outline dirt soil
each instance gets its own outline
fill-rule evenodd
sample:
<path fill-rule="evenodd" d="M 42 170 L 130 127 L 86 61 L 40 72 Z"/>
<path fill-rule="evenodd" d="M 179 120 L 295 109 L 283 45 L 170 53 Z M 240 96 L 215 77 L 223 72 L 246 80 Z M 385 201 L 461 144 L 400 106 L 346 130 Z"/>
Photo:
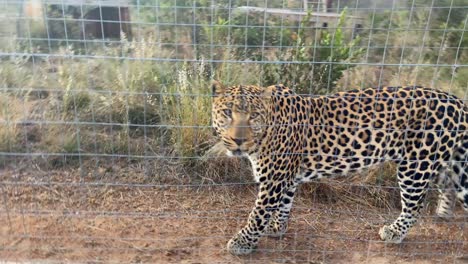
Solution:
<path fill-rule="evenodd" d="M 424 216 L 412 230 L 404 242 L 398 245 L 386 244 L 380 241 L 377 233 L 381 225 L 396 218 L 398 210 L 370 207 L 358 202 L 329 201 L 318 198 L 303 188 L 299 194 L 294 207 L 288 232 L 282 239 L 263 237 L 254 254 L 240 257 L 230 255 L 225 249 L 226 242 L 244 224 L 255 197 L 255 185 L 249 184 L 210 185 L 192 185 L 141 184 L 129 183 L 115 184 L 124 175 L 114 174 L 114 184 L 107 184 L 80 174 L 78 170 L 65 170 L 43 171 L 30 169 L 21 171 L 4 169 L 0 173 L 0 261 L 28 261 L 48 263 L 60 262 L 89 263 L 301 263 L 468 263 L 468 235 L 467 220 L 458 209 L 458 216 L 450 221 L 437 220 L 431 210 L 425 210 Z"/>

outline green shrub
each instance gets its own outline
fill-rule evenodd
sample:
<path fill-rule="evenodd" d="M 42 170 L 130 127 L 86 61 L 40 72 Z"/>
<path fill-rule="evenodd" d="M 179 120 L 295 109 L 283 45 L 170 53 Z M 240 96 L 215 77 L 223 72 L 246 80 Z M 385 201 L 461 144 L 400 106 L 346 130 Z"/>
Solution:
<path fill-rule="evenodd" d="M 364 50 L 358 47 L 360 40 L 359 36 L 350 41 L 343 31 L 346 15 L 346 11 L 343 11 L 337 24 L 336 30 L 332 33 L 326 30 L 321 30 L 319 39 L 317 42 L 318 47 L 314 46 L 314 40 L 307 40 L 304 31 L 305 25 L 302 26 L 297 35 L 297 39 L 295 47 L 276 52 L 276 59 L 282 63 L 269 63 L 264 69 L 265 78 L 264 83 L 272 84 L 277 83 L 282 83 L 287 86 L 295 88 L 297 92 L 311 94 L 322 94 L 334 90 L 337 82 L 343 75 L 343 71 L 355 66 L 346 63 L 356 60 L 363 54 Z M 303 20 L 303 24 L 310 19 L 308 16 Z"/>

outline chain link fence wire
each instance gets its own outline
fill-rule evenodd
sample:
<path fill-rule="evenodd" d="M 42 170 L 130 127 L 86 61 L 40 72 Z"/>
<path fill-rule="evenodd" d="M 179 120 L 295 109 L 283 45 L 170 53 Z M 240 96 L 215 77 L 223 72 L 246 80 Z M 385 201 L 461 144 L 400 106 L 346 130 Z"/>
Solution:
<path fill-rule="evenodd" d="M 282 83 L 304 95 L 319 96 L 349 89 L 385 86 L 421 85 L 450 92 L 466 102 L 468 98 L 468 3 L 463 0 L 334 0 L 300 1 L 278 0 L 190 0 L 2 0 L 0 14 L 0 262 L 89 263 L 399 263 L 465 263 L 468 259 L 468 240 L 467 219 L 459 205 L 452 220 L 440 221 L 434 213 L 437 192 L 432 187 L 420 220 L 402 244 L 392 245 L 381 242 L 377 234 L 379 228 L 399 215 L 400 204 L 394 164 L 389 163 L 348 177 L 325 180 L 303 185 L 293 208 L 289 229 L 282 239 L 264 238 L 255 253 L 241 257 L 232 256 L 225 250 L 227 241 L 244 225 L 255 198 L 256 188 L 248 160 L 224 157 L 211 128 L 211 80 L 218 80 L 227 85 L 247 84 L 263 86 Z"/>

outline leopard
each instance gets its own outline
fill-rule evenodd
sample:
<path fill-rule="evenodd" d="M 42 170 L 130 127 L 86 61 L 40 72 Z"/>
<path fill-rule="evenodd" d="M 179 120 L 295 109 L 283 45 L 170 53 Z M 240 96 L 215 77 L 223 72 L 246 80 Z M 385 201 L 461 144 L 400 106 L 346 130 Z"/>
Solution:
<path fill-rule="evenodd" d="M 298 184 L 336 175 L 348 175 L 385 162 L 395 162 L 397 180 L 400 192 L 401 211 L 397 219 L 390 224 L 383 225 L 378 232 L 381 240 L 390 243 L 401 243 L 420 216 L 429 185 L 435 186 L 438 191 L 436 215 L 443 218 L 453 217 L 453 209 L 458 199 L 464 207 L 464 213 L 468 212 L 468 108 L 464 101 L 449 93 L 436 89 L 420 86 L 363 88 L 326 95 L 315 95 L 299 94 L 281 84 L 264 87 L 253 85 L 240 85 L 226 86 L 217 80 L 211 84 L 212 96 L 212 126 L 228 156 L 245 157 L 250 161 L 258 192 L 256 200 L 244 227 L 227 242 L 227 252 L 236 255 L 248 254 L 255 250 L 262 236 L 284 236 L 287 230 L 290 213 Z"/>

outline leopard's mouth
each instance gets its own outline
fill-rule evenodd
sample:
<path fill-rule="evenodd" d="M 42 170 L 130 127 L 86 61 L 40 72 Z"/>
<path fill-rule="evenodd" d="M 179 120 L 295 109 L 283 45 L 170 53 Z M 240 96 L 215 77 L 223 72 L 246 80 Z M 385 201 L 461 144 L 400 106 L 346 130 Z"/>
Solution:
<path fill-rule="evenodd" d="M 248 153 L 245 151 L 244 151 L 239 148 L 238 149 L 232 150 L 227 150 L 227 155 L 230 157 L 239 157 L 248 156 Z"/>
<path fill-rule="evenodd" d="M 232 157 L 246 157 L 248 156 L 255 151 L 256 147 L 255 142 L 251 140 L 245 141 L 228 140 L 224 140 L 224 144 L 226 151 L 227 156 Z"/>
<path fill-rule="evenodd" d="M 241 156 L 243 152 L 239 149 L 232 151 L 232 154 L 235 156 Z"/>

